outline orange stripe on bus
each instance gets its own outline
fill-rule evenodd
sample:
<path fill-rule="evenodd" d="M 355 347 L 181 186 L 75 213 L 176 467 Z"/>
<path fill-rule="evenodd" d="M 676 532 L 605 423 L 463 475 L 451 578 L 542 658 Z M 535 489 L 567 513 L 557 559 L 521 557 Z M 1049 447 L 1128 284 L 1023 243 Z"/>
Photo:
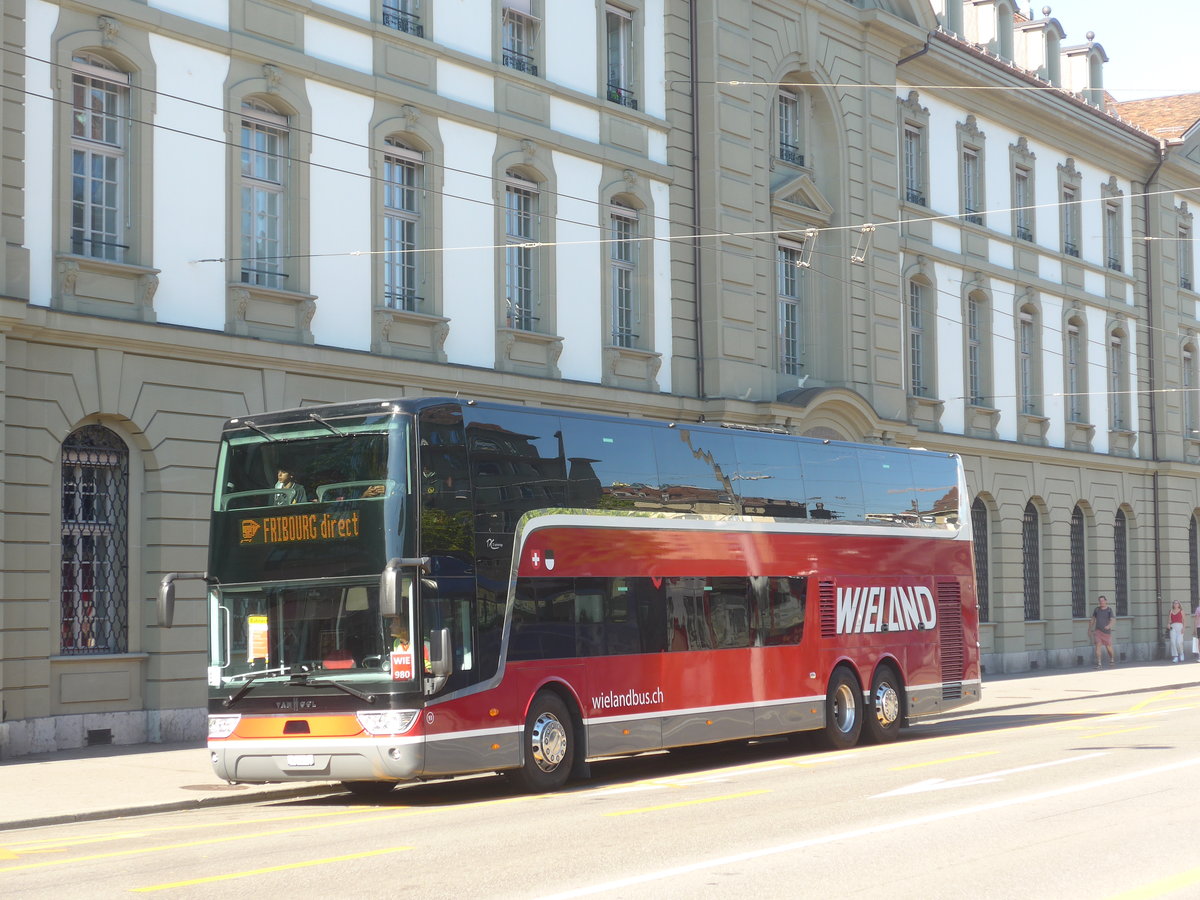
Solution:
<path fill-rule="evenodd" d="M 267 717 L 243 716 L 231 737 L 244 739 L 275 738 L 345 737 L 361 735 L 363 729 L 354 715 L 311 715 L 307 716 L 271 716 Z M 293 730 L 285 731 L 288 722 L 305 722 L 308 726 L 308 732 Z"/>

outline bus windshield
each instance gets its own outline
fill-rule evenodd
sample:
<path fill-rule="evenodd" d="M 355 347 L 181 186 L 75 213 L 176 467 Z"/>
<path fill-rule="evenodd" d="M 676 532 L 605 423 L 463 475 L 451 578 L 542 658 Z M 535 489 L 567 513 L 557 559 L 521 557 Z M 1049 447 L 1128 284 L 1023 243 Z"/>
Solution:
<path fill-rule="evenodd" d="M 389 653 L 401 639 L 406 639 L 410 621 L 406 604 L 395 621 L 385 622 L 379 614 L 377 579 L 366 583 L 307 582 L 275 584 L 213 590 L 209 596 L 210 612 L 209 685 L 214 688 L 236 687 L 250 679 L 260 686 L 302 675 L 353 682 L 393 681 Z"/>
<path fill-rule="evenodd" d="M 217 465 L 208 573 L 221 585 L 378 576 L 390 558 L 413 555 L 405 545 L 416 537 L 404 525 L 412 489 L 409 461 L 410 420 L 404 415 L 357 415 L 313 419 L 300 410 L 291 422 L 236 423 L 226 431 Z"/>

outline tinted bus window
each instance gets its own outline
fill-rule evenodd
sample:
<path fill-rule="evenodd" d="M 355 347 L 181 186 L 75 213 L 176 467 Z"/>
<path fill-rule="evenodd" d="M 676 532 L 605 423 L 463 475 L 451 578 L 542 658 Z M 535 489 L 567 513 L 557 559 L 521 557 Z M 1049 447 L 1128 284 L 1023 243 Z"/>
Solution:
<path fill-rule="evenodd" d="M 807 578 L 802 577 L 772 577 L 754 579 L 759 590 L 756 593 L 757 604 L 755 628 L 757 644 L 763 646 L 798 644 L 802 638 L 805 619 Z"/>
<path fill-rule="evenodd" d="M 467 430 L 475 495 L 478 530 L 488 532 L 512 532 L 523 514 L 531 510 L 565 506 L 565 462 L 557 415 L 473 408 L 468 410 Z"/>
<path fill-rule="evenodd" d="M 706 602 L 704 612 L 709 621 L 714 646 L 719 649 L 750 647 L 749 579 L 745 577 L 715 577 L 708 579 L 705 594 Z"/>
<path fill-rule="evenodd" d="M 958 526 L 958 502 L 957 461 L 952 457 L 936 453 L 912 455 L 910 459 L 914 481 L 914 489 L 918 497 L 923 524 L 928 524 L 931 518 L 934 525 Z"/>
<path fill-rule="evenodd" d="M 733 435 L 676 427 L 653 429 L 654 446 L 663 501 L 667 508 L 676 512 L 719 514 L 733 514 L 731 477 L 736 471 Z"/>
<path fill-rule="evenodd" d="M 807 494 L 801 473 L 800 460 L 796 445 L 793 441 L 753 435 L 739 435 L 736 446 L 737 470 L 733 480 L 734 488 L 741 501 L 743 514 L 783 518 L 807 518 Z"/>
<path fill-rule="evenodd" d="M 576 632 L 573 579 L 525 579 L 518 582 L 513 612 L 509 652 L 509 658 L 513 660 L 528 660 L 570 658 L 576 656 Z"/>
<path fill-rule="evenodd" d="M 661 498 L 650 428 L 640 424 L 578 418 L 564 416 L 562 420 L 567 466 L 567 487 L 570 505 L 591 508 L 643 510 L 661 508 Z"/>
<path fill-rule="evenodd" d="M 858 448 L 859 460 L 865 508 L 865 520 L 870 523 L 916 526 L 920 524 L 919 499 L 914 490 L 911 467 L 908 454 L 883 448 Z"/>
<path fill-rule="evenodd" d="M 855 447 L 843 445 L 805 442 L 800 447 L 804 481 L 808 494 L 808 517 L 815 520 L 834 520 L 863 521 L 865 513 L 858 456 Z"/>

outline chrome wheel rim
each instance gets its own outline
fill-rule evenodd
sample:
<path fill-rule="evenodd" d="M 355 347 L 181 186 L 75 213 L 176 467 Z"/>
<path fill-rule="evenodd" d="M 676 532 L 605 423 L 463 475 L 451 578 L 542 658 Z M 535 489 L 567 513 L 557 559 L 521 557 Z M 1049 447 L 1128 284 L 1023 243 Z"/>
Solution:
<path fill-rule="evenodd" d="M 532 753 L 535 763 L 541 771 L 549 773 L 557 769 L 564 759 L 567 751 L 567 737 L 565 729 L 557 717 L 549 713 L 542 713 L 534 722 L 531 734 L 532 742 Z"/>
<path fill-rule="evenodd" d="M 854 694 L 850 686 L 846 684 L 839 684 L 833 696 L 833 718 L 835 727 L 840 733 L 847 734 L 852 732 L 856 723 L 856 711 Z"/>
<path fill-rule="evenodd" d="M 892 726 L 900 717 L 900 700 L 899 695 L 893 685 L 887 682 L 882 682 L 876 686 L 874 700 L 875 715 L 879 724 L 885 727 Z"/>

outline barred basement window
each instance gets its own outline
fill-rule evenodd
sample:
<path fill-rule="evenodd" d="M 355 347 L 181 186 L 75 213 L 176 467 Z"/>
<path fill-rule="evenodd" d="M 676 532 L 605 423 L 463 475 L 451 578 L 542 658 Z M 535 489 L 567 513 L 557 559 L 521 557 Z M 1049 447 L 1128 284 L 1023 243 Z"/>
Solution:
<path fill-rule="evenodd" d="M 1127 547 L 1127 520 L 1123 510 L 1117 510 L 1114 527 L 1115 582 L 1116 612 L 1118 616 L 1128 616 L 1129 582 Z"/>
<path fill-rule="evenodd" d="M 1086 603 L 1086 577 L 1085 520 L 1082 510 L 1076 505 L 1072 515 L 1070 529 L 1070 552 L 1072 615 L 1075 619 L 1087 616 Z"/>
<path fill-rule="evenodd" d="M 987 509 L 982 500 L 976 498 L 971 505 L 977 596 L 980 622 L 990 621 L 989 586 L 989 519 Z"/>
<path fill-rule="evenodd" d="M 1040 598 L 1040 555 L 1039 516 L 1036 508 L 1031 501 L 1025 508 L 1022 527 L 1023 582 L 1024 598 L 1024 620 L 1029 621 L 1036 621 L 1041 619 Z"/>
<path fill-rule="evenodd" d="M 127 447 L 113 431 L 98 425 L 89 425 L 74 432 L 64 441 L 62 466 L 61 581 L 61 654 L 68 655 L 123 653 L 128 649 L 128 528 L 129 480 Z"/>

